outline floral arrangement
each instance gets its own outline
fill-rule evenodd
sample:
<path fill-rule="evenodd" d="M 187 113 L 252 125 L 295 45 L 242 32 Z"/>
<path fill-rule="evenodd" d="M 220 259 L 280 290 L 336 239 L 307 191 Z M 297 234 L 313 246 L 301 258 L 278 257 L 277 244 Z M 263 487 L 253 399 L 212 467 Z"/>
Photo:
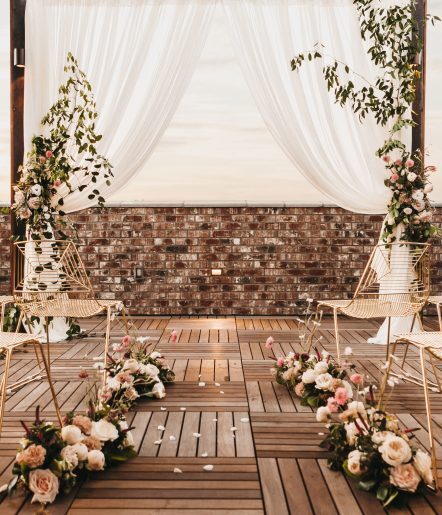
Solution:
<path fill-rule="evenodd" d="M 347 476 L 358 481 L 358 487 L 364 491 L 373 492 L 385 507 L 398 500 L 405 495 L 413 494 L 425 485 L 434 487 L 431 457 L 424 451 L 413 446 L 411 442 L 413 430 L 401 430 L 398 419 L 391 414 L 374 407 L 373 386 L 369 387 L 363 391 L 370 396 L 369 406 L 358 400 L 360 387 L 363 383 L 363 377 L 354 373 L 353 380 L 358 386 L 358 397 L 354 401 L 342 391 L 329 398 L 326 406 L 318 408 L 317 421 L 326 422 L 329 432 L 320 445 L 332 453 L 328 461 L 330 467 L 334 470 L 342 470 Z"/>
<path fill-rule="evenodd" d="M 330 356 L 327 352 L 323 352 L 322 357 L 319 352 L 310 355 L 305 353 L 302 354 L 291 352 L 285 357 L 277 359 L 272 370 L 278 383 L 285 385 L 290 389 L 294 391 L 296 395 L 302 399 L 300 404 L 314 408 L 326 406 L 329 398 L 332 398 L 336 395 L 344 394 L 346 399 L 351 398 L 353 394 L 351 385 L 346 379 L 348 376 L 347 370 L 339 366 Z M 354 366 L 350 364 L 350 369 Z M 350 379 L 354 378 L 353 374 Z"/>
<path fill-rule="evenodd" d="M 97 198 L 98 203 L 101 207 L 105 201 L 96 187 L 97 179 L 102 176 L 109 186 L 112 175 L 112 166 L 106 158 L 98 153 L 96 144 L 103 137 L 95 131 L 97 114 L 91 86 L 85 74 L 79 67 L 73 55 L 69 52 L 64 70 L 68 75 L 66 82 L 60 86 L 58 99 L 51 107 L 41 123 L 46 129 L 46 135 L 33 136 L 32 147 L 27 156 L 27 160 L 19 169 L 20 180 L 14 187 L 15 194 L 12 208 L 18 220 L 25 221 L 28 234 L 35 239 L 53 239 L 55 230 L 59 228 L 58 238 L 66 238 L 63 228 L 69 225 L 63 210 L 64 198 L 72 192 L 87 190 L 89 199 Z"/>
<path fill-rule="evenodd" d="M 430 174 L 436 171 L 435 166 L 424 166 L 420 158 L 415 160 L 403 157 L 393 160 L 391 156 L 388 154 L 383 156 L 389 176 L 384 182 L 386 186 L 390 188 L 392 195 L 388 208 L 388 215 L 384 227 L 383 239 L 388 243 L 395 240 L 394 228 L 400 225 L 404 228 L 403 237 L 406 241 L 424 242 L 437 233 L 437 228 L 432 224 L 433 208 L 428 195 L 434 189 L 429 179 Z"/>
<path fill-rule="evenodd" d="M 32 502 L 38 502 L 44 505 L 53 503 L 59 493 L 67 493 L 76 485 L 79 480 L 85 478 L 90 472 L 103 470 L 113 464 L 126 461 L 136 455 L 132 436 L 123 415 L 111 405 L 103 405 L 91 402 L 87 415 L 69 413 L 65 418 L 65 424 L 62 428 L 40 419 L 38 407 L 34 423 L 29 427 L 22 421 L 26 436 L 20 442 L 21 446 L 13 466 L 13 478 L 7 488 L 9 494 L 19 488 L 33 493 Z"/>
<path fill-rule="evenodd" d="M 164 384 L 174 382 L 175 375 L 159 352 L 148 353 L 148 344 L 139 345 L 131 336 L 125 335 L 120 344 L 115 344 L 113 348 L 117 357 L 108 357 L 111 363 L 106 370 L 107 374 L 106 383 L 99 394 L 102 401 L 119 407 L 120 411 L 127 412 L 139 397 L 162 398 L 166 395 Z"/>

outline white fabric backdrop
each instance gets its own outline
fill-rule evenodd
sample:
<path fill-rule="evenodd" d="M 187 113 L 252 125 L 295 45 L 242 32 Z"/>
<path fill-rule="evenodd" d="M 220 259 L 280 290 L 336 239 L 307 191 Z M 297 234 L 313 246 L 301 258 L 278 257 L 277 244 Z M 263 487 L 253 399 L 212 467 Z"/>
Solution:
<path fill-rule="evenodd" d="M 370 79 L 375 74 L 360 35 L 356 10 L 350 1 L 308 2 L 289 2 L 285 0 L 225 0 L 224 4 L 243 73 L 260 111 L 271 133 L 299 171 L 319 190 L 340 206 L 355 212 L 370 213 L 385 213 L 389 194 L 383 183 L 385 170 L 380 159 L 373 154 L 382 143 L 386 130 L 376 125 L 372 118 L 361 124 L 350 109 L 343 109 L 334 103 L 332 94 L 328 92 L 321 71 L 322 63 L 305 63 L 298 74 L 291 71 L 290 60 L 299 52 L 311 49 L 318 42 L 324 43 L 326 53 L 341 59 L 362 75 Z"/>
<path fill-rule="evenodd" d="M 26 8 L 26 48 L 24 140 L 28 148 L 34 134 L 41 132 L 40 121 L 56 98 L 58 89 L 64 78 L 63 69 L 67 53 L 72 52 L 92 85 L 99 115 L 97 129 L 103 136 L 98 148 L 114 166 L 114 177 L 110 187 L 99 181 L 96 186 L 104 197 L 108 197 L 135 176 L 154 149 L 168 125 L 189 83 L 206 38 L 216 0 L 123 0 L 28 0 Z M 68 212 L 76 211 L 96 204 L 95 200 L 88 200 L 86 191 L 73 194 L 66 198 L 64 210 Z"/>

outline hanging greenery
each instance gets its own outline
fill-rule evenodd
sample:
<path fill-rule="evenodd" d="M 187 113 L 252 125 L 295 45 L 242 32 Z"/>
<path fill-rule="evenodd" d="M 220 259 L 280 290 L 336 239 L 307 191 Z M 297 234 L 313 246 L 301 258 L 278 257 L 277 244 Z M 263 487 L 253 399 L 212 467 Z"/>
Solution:
<path fill-rule="evenodd" d="M 411 0 L 386 7 L 372 0 L 353 0 L 359 16 L 361 37 L 368 43 L 368 55 L 379 71 L 373 83 L 369 81 L 340 60 L 325 54 L 324 45 L 318 44 L 311 51 L 297 54 L 291 62 L 292 71 L 298 71 L 305 61 L 324 60 L 322 71 L 328 90 L 333 92 L 337 103 L 342 107 L 348 105 L 362 122 L 370 113 L 378 123 L 389 128 L 388 137 L 375 153 L 385 162 L 388 175 L 384 183 L 391 191 L 391 199 L 388 205 L 388 214 L 384 228 L 383 239 L 387 242 L 394 241 L 397 226 L 402 226 L 401 240 L 425 242 L 439 230 L 432 223 L 433 209 L 428 195 L 432 190 L 430 175 L 437 170 L 434 166 L 424 166 L 424 148 L 413 153 L 401 140 L 400 131 L 417 125 L 412 117 L 412 107 L 416 97 L 417 86 L 422 74 L 421 55 L 423 44 L 415 14 L 416 10 L 415 0 Z M 423 23 L 439 21 L 439 17 L 428 15 Z"/>
<path fill-rule="evenodd" d="M 64 229 L 68 226 L 72 227 L 63 210 L 64 199 L 75 191 L 85 191 L 89 199 L 96 199 L 99 206 L 103 206 L 104 200 L 96 186 L 98 179 L 103 178 L 109 187 L 112 174 L 112 166 L 106 158 L 98 153 L 96 146 L 103 136 L 96 132 L 96 120 L 98 116 L 91 86 L 84 72 L 80 69 L 76 60 L 72 54 L 68 53 L 64 70 L 67 75 L 65 83 L 60 86 L 58 98 L 41 121 L 45 133 L 33 137 L 31 150 L 27 153 L 27 160 L 19 169 L 19 183 L 14 185 L 15 197 L 12 207 L 18 219 L 25 221 L 27 231 L 33 239 L 50 238 L 67 238 Z"/>

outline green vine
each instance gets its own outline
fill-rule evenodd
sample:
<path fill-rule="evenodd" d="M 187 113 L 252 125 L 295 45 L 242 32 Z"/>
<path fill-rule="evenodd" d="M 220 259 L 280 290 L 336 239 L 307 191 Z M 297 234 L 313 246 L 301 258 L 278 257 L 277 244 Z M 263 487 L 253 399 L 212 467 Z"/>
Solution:
<path fill-rule="evenodd" d="M 424 166 L 423 148 L 412 153 L 400 139 L 400 130 L 416 126 L 412 116 L 412 107 L 416 97 L 417 86 L 422 74 L 420 58 L 423 44 L 416 15 L 415 0 L 411 0 L 405 4 L 382 7 L 372 0 L 353 0 L 359 16 L 361 38 L 369 44 L 368 56 L 380 71 L 372 83 L 349 67 L 346 63 L 324 53 L 324 46 L 318 43 L 312 51 L 297 54 L 291 61 L 292 71 L 298 71 L 305 61 L 325 60 L 322 70 L 328 90 L 332 92 L 339 106 L 348 105 L 362 122 L 370 113 L 378 124 L 389 128 L 389 136 L 375 153 L 385 162 L 389 175 L 384 182 L 391 191 L 391 199 L 388 205 L 388 215 L 384 226 L 383 239 L 387 242 L 395 241 L 398 226 L 403 228 L 401 240 L 425 242 L 439 230 L 431 223 L 433 209 L 428 194 L 433 190 L 429 180 L 430 174 L 436 170 L 434 166 Z M 439 21 L 439 17 L 428 15 L 423 23 Z"/>

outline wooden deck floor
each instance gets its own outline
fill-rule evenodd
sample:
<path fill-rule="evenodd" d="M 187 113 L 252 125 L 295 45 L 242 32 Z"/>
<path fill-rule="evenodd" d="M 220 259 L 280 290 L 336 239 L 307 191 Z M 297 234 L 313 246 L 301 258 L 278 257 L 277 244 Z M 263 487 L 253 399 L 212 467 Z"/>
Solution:
<path fill-rule="evenodd" d="M 289 318 L 198 318 L 138 317 L 136 323 L 140 335 L 152 337 L 153 347 L 163 352 L 176 373 L 176 382 L 168 387 L 166 399 L 139 402 L 135 411 L 130 413 L 139 456 L 126 464 L 99 474 L 49 508 L 51 514 L 125 513 L 136 514 L 258 515 L 264 513 L 271 515 L 298 514 L 350 515 L 383 513 L 381 506 L 371 495 L 355 490 L 353 482 L 327 468 L 325 452 L 318 447 L 324 427 L 316 422 L 311 409 L 301 406 L 299 400 L 273 381 L 270 372 L 271 360 L 292 350 L 298 338 L 295 322 Z M 79 367 L 89 368 L 102 352 L 104 321 L 98 318 L 88 322 L 89 338 L 51 346 L 56 387 L 63 411 L 84 408 L 84 386 L 78 376 Z M 32 383 L 13 393 L 7 401 L 6 423 L 0 443 L 0 485 L 8 480 L 18 440 L 22 435 L 19 419 L 32 420 L 35 406 L 40 404 L 47 419 L 55 418 L 46 383 Z M 354 353 L 352 360 L 362 372 L 379 379 L 379 363 L 384 359 L 385 347 L 365 344 L 366 339 L 374 334 L 378 326 L 376 322 L 341 320 L 343 344 L 352 346 Z M 417 437 L 421 445 L 429 448 L 422 390 L 411 385 L 399 384 L 391 396 L 390 407 L 407 427 L 420 427 Z M 403 510 L 391 510 L 390 513 L 419 514 L 442 513 L 442 495 L 428 495 L 412 500 Z M 0 514 L 33 514 L 36 508 L 24 496 L 5 499 L 0 505 Z M 440 473 L 442 479 L 442 395 L 432 394 Z M 15 355 L 12 380 L 28 375 L 35 366 L 32 352 Z M 321 328 L 322 347 L 334 354 L 334 341 L 331 321 L 325 319 Z M 263 343 L 270 334 L 275 340 L 273 351 L 266 350 Z M 158 425 L 166 426 L 160 446 L 153 444 L 159 437 Z M 169 341 L 171 329 L 178 331 L 177 344 Z M 436 330 L 436 320 L 426 319 L 427 329 Z M 417 369 L 418 359 L 411 359 L 409 369 Z M 213 464 L 212 472 L 203 471 L 203 465 Z M 172 472 L 177 466 L 183 473 Z"/>

